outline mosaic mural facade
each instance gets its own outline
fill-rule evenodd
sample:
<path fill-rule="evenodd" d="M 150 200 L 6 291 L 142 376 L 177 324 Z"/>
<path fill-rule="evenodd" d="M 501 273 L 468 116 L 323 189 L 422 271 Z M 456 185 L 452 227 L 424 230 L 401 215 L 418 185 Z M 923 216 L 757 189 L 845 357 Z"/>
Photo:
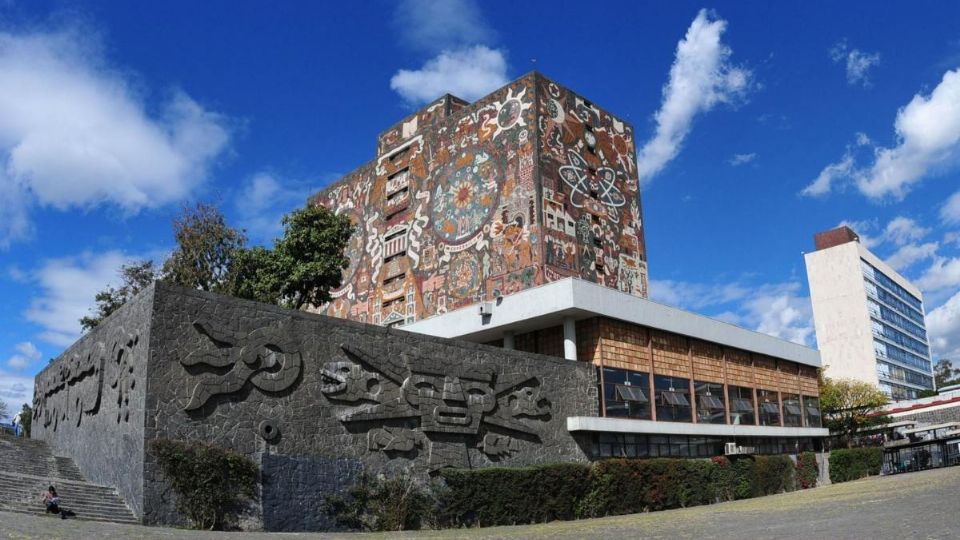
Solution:
<path fill-rule="evenodd" d="M 318 308 L 329 315 L 382 325 L 404 324 L 569 276 L 576 276 L 643 297 L 647 296 L 647 270 L 632 127 L 581 97 L 534 72 L 471 104 L 446 95 L 382 133 L 378 142 L 378 157 L 316 196 L 313 200 L 351 218 L 357 229 L 347 250 L 351 263 L 331 303 Z"/>

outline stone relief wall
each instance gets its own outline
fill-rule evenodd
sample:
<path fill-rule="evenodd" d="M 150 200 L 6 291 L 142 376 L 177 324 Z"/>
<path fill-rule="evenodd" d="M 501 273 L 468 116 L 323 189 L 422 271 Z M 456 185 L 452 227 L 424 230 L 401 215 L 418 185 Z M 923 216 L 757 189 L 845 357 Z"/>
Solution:
<path fill-rule="evenodd" d="M 262 523 L 287 530 L 317 528 L 319 508 L 292 507 L 272 500 L 272 496 L 290 497 L 290 492 L 276 487 L 282 478 L 299 477 L 298 489 L 327 492 L 343 489 L 361 469 L 369 472 L 409 470 L 426 476 L 442 467 L 518 466 L 563 461 L 586 461 L 586 453 L 566 429 L 567 416 L 597 415 L 596 374 L 592 366 L 530 354 L 423 336 L 406 332 L 288 310 L 157 284 L 145 436 L 204 440 L 245 453 L 263 465 Z M 148 457 L 145 469 L 147 523 L 176 522 L 172 497 Z M 292 471 L 325 471 L 333 463 L 345 472 L 304 475 Z"/>
<path fill-rule="evenodd" d="M 351 262 L 331 303 L 317 309 L 329 315 L 382 325 L 404 324 L 569 276 L 577 276 L 643 297 L 647 296 L 647 269 L 632 128 L 584 99 L 537 74 L 529 74 L 471 105 L 451 96 L 444 96 L 385 131 L 378 140 L 378 157 L 317 195 L 313 200 L 351 218 L 357 229 L 347 250 Z"/>
<path fill-rule="evenodd" d="M 92 482 L 115 487 L 137 516 L 143 515 L 144 408 L 153 292 L 151 288 L 123 307 L 70 347 L 35 378 L 32 437 L 48 442 L 55 455 L 72 457 L 85 477 Z"/>

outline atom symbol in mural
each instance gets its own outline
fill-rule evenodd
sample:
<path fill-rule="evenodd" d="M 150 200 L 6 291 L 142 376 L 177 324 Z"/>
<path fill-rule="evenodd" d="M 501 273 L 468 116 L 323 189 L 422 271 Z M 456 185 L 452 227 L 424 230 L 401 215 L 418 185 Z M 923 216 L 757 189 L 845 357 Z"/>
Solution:
<path fill-rule="evenodd" d="M 581 208 L 585 198 L 595 198 L 607 206 L 616 207 L 624 206 L 626 199 L 615 185 L 616 173 L 613 169 L 606 167 L 599 168 L 594 171 L 589 169 L 587 162 L 575 151 L 568 150 L 569 165 L 560 167 L 559 173 L 564 182 L 572 189 L 570 200 L 575 207 Z"/>

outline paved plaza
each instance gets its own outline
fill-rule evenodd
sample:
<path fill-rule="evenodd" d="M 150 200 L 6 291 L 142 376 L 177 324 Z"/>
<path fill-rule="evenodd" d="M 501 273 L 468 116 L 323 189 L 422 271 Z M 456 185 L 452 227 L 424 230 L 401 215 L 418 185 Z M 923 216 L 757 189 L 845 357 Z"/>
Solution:
<path fill-rule="evenodd" d="M 480 529 L 373 534 L 241 533 L 220 533 L 43 518 L 0 512 L 0 537 L 22 539 L 95 538 L 99 540 L 126 539 L 244 539 L 248 540 L 308 538 L 313 539 L 351 538 L 355 540 L 397 538 L 454 538 L 471 539 L 494 538 L 582 539 L 589 538 L 667 538 L 674 540 L 690 538 L 745 539 L 950 539 L 960 537 L 960 499 L 956 496 L 960 482 L 960 466 L 889 477 L 873 478 L 800 492 L 694 508 L 597 519 L 523 526 Z"/>

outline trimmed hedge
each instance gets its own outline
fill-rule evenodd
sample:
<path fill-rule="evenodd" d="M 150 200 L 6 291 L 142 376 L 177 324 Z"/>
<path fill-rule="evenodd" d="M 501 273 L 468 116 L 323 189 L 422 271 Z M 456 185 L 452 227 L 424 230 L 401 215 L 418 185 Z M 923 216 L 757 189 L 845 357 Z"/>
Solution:
<path fill-rule="evenodd" d="M 819 474 L 819 468 L 817 463 L 815 454 L 812 452 L 804 452 L 797 456 L 796 471 L 797 482 L 801 489 L 806 489 L 816 487 Z"/>
<path fill-rule="evenodd" d="M 817 470 L 814 453 L 807 453 L 799 457 L 797 464 L 788 456 L 736 456 L 732 460 L 722 456 L 706 459 L 613 459 L 587 464 L 559 464 L 522 468 L 443 469 L 437 482 L 428 488 L 424 486 L 416 499 L 420 503 L 410 506 L 402 505 L 398 495 L 411 496 L 410 488 L 380 493 L 377 489 L 354 489 L 348 498 L 330 508 L 341 526 L 371 530 L 399 530 L 421 522 L 442 527 L 459 527 L 513 525 L 616 515 L 711 504 L 717 502 L 763 496 L 816 485 Z M 403 525 L 378 518 L 384 509 L 403 506 L 408 519 Z"/>
<path fill-rule="evenodd" d="M 839 483 L 858 479 L 868 476 L 880 474 L 883 460 L 883 448 L 851 448 L 832 450 L 830 456 L 830 478 L 833 483 Z"/>
<path fill-rule="evenodd" d="M 586 493 L 589 488 L 590 466 L 582 464 L 556 464 L 524 468 L 492 468 L 472 470 L 444 469 L 440 474 L 446 485 L 438 513 L 439 519 L 443 525 L 451 527 L 509 525 L 574 519 L 576 504 Z"/>

